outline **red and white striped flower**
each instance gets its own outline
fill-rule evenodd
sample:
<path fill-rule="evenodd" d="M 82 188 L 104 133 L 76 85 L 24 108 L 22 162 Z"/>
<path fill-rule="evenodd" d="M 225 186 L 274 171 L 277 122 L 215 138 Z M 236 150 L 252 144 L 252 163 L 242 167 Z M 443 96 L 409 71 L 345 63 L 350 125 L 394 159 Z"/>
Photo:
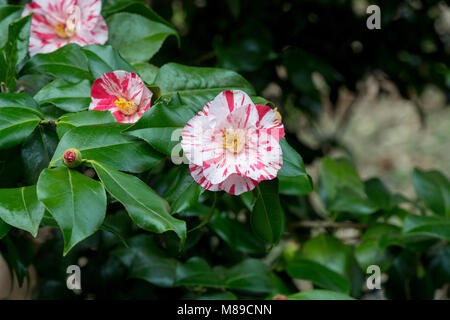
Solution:
<path fill-rule="evenodd" d="M 83 46 L 89 44 L 103 44 L 107 41 L 108 35 L 108 30 L 105 21 L 101 15 L 101 0 L 34 0 L 31 4 L 26 4 L 22 16 L 26 16 L 33 13 L 29 46 L 29 52 L 30 56 L 40 53 L 48 53 L 54 51 L 67 44 L 71 43 L 75 43 Z"/>
<path fill-rule="evenodd" d="M 248 95 L 244 91 L 223 91 L 212 101 L 208 103 L 198 114 L 187 123 L 182 132 L 182 139 L 181 144 L 184 154 L 189 161 L 191 174 L 196 182 L 206 189 L 213 191 L 223 190 L 231 194 L 237 195 L 254 189 L 260 181 L 274 179 L 282 165 L 282 152 L 279 142 L 284 135 L 284 128 L 278 113 L 267 106 L 254 104 Z"/>
<path fill-rule="evenodd" d="M 98 79 L 94 83 L 91 90 L 91 103 L 88 110 L 110 111 L 115 117 L 118 122 L 125 123 L 135 123 L 151 106 L 152 92 L 146 87 L 142 80 L 137 74 L 125 71 L 116 71 L 105 73 Z"/>

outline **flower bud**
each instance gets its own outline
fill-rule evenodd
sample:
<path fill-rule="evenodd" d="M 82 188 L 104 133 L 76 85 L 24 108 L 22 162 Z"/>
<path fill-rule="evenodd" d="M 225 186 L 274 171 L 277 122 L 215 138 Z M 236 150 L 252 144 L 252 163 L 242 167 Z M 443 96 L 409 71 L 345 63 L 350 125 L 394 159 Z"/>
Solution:
<path fill-rule="evenodd" d="M 274 296 L 272 300 L 289 300 L 286 296 L 279 294 L 278 294 Z"/>
<path fill-rule="evenodd" d="M 72 149 L 67 149 L 64 153 L 62 157 L 63 162 L 67 168 L 74 168 L 79 166 L 82 162 L 82 156 L 80 151 L 74 148 L 70 148 Z"/>

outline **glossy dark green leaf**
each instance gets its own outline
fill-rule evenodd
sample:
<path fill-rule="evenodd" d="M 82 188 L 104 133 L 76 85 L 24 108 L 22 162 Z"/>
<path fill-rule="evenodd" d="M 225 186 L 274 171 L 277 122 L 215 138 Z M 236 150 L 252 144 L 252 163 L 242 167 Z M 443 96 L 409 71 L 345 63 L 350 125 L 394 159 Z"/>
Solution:
<path fill-rule="evenodd" d="M 101 183 L 87 177 L 76 171 L 63 167 L 58 168 L 48 169 L 43 171 L 38 181 L 37 188 L 37 195 L 39 199 L 57 222 L 62 232 L 64 240 L 64 255 L 68 253 L 71 248 L 84 239 L 91 235 L 99 229 L 105 217 L 106 209 L 106 194 L 104 188 Z"/>
<path fill-rule="evenodd" d="M 272 292 L 274 288 L 270 272 L 266 265 L 261 261 L 256 259 L 246 259 L 226 271 L 226 281 L 225 283 L 227 288 L 235 290 L 243 290 L 251 292 L 258 292 L 265 293 Z"/>
<path fill-rule="evenodd" d="M 78 82 L 82 80 L 92 80 L 91 74 L 89 71 L 88 59 L 79 46 L 75 44 L 68 44 L 53 52 L 46 54 L 37 54 L 25 63 L 20 73 L 21 75 L 34 74 L 32 73 L 46 74 L 72 82 Z"/>
<path fill-rule="evenodd" d="M 196 113 L 189 107 L 181 105 L 177 105 L 173 106 L 163 101 L 161 101 L 153 106 L 140 118 L 138 122 L 124 131 L 126 133 L 144 140 L 159 152 L 170 156 L 174 150 L 175 146 L 179 145 L 179 141 L 181 137 L 181 130 L 185 125 Z"/>
<path fill-rule="evenodd" d="M 356 170 L 347 162 L 342 160 L 335 160 L 325 157 L 322 161 L 320 176 L 321 182 L 326 191 L 329 198 L 334 198 L 340 188 L 346 187 L 363 196 L 364 196 L 364 186 L 360 179 L 358 174 Z"/>
<path fill-rule="evenodd" d="M 342 188 L 338 189 L 333 199 L 331 199 L 328 205 L 328 209 L 332 212 L 345 212 L 357 215 L 369 215 L 378 210 L 378 206 L 365 196 L 361 194 L 354 190 L 347 187 Z"/>
<path fill-rule="evenodd" d="M 296 258 L 288 264 L 287 269 L 287 273 L 293 278 L 312 281 L 314 284 L 322 288 L 345 293 L 350 293 L 350 281 L 346 278 L 340 274 L 322 264 L 309 260 Z"/>
<path fill-rule="evenodd" d="M 152 84 L 154 81 L 160 69 L 156 66 L 146 62 L 139 62 L 141 63 L 137 63 L 133 64 L 133 66 L 137 71 L 137 72 L 144 81 L 144 82 L 148 84 Z"/>
<path fill-rule="evenodd" d="M 153 10 L 144 4 L 140 1 L 132 0 L 134 1 L 122 0 L 113 0 L 104 5 L 102 11 L 104 17 L 109 17 L 109 16 L 118 12 L 124 12 L 136 14 L 140 15 L 152 21 L 164 24 L 169 27 L 173 29 L 173 26 Z"/>
<path fill-rule="evenodd" d="M 147 18 L 140 14 L 129 13 L 125 12 L 121 12 L 113 15 L 107 19 L 109 34 L 109 43 L 118 50 L 125 59 L 131 62 L 139 62 L 148 61 L 152 56 L 158 52 L 166 38 L 171 35 L 178 35 L 175 29 L 157 21 Z"/>
<path fill-rule="evenodd" d="M 38 126 L 35 130 L 24 142 L 21 149 L 21 155 L 24 167 L 24 173 L 26 184 L 33 184 L 37 183 L 38 177 L 43 169 L 47 168 L 58 144 L 58 138 L 55 131 L 51 128 L 47 126 Z"/>
<path fill-rule="evenodd" d="M 20 18 L 23 8 L 22 6 L 10 5 L 1 4 L 0 2 L 0 48 L 4 46 L 8 38 L 8 28 L 11 23 L 15 20 L 19 18 Z"/>
<path fill-rule="evenodd" d="M 311 260 L 321 264 L 347 278 L 351 273 L 351 248 L 332 236 L 321 234 L 305 242 L 301 251 L 301 258 Z"/>
<path fill-rule="evenodd" d="M 313 183 L 311 177 L 308 175 L 302 175 L 298 176 L 278 176 L 279 184 L 279 190 L 280 194 L 289 195 L 293 196 L 306 195 L 313 191 Z"/>
<path fill-rule="evenodd" d="M 128 277 L 133 278 L 142 279 L 157 286 L 166 287 L 170 287 L 174 286 L 178 261 L 172 258 L 169 258 L 165 252 L 158 247 L 153 239 L 148 235 L 138 235 L 129 240 L 129 248 L 118 249 L 114 251 L 114 255 L 118 256 L 124 265 L 126 265 L 129 270 Z"/>
<path fill-rule="evenodd" d="M 301 292 L 287 296 L 289 300 L 355 300 L 352 297 L 342 293 L 326 290 L 310 290 L 302 292 Z"/>
<path fill-rule="evenodd" d="M 259 238 L 255 237 L 251 229 L 247 226 L 231 218 L 224 212 L 214 215 L 208 225 L 213 229 L 215 233 L 229 245 L 232 250 L 250 254 L 261 254 L 265 252 L 265 244 Z"/>
<path fill-rule="evenodd" d="M 276 180 L 266 181 L 259 184 L 255 189 L 255 193 L 257 198 L 251 214 L 251 224 L 254 231 L 260 238 L 269 243 L 278 243 L 284 230 L 284 223 L 285 219 L 283 210 L 281 206 L 278 191 L 278 184 Z"/>
<path fill-rule="evenodd" d="M 193 286 L 216 287 L 223 287 L 225 282 L 223 269 L 213 268 L 203 259 L 198 257 L 191 258 L 183 264 L 179 264 L 176 271 L 176 284 L 179 286 Z"/>
<path fill-rule="evenodd" d="M 1 50 L 0 48 L 0 65 L 2 66 L 0 69 L 0 81 L 4 82 L 5 84 L 11 91 L 15 89 L 16 83 L 16 67 L 18 63 L 24 59 L 27 54 L 30 34 L 31 16 L 27 16 L 11 23 L 8 27 L 8 36 L 5 44 Z"/>
<path fill-rule="evenodd" d="M 403 226 L 403 232 L 408 234 L 415 233 L 422 234 L 443 239 L 450 240 L 450 218 L 445 217 L 433 216 L 422 216 L 410 215 L 406 217 Z"/>
<path fill-rule="evenodd" d="M 107 126 L 87 126 L 77 127 L 66 133 L 61 140 L 51 161 L 52 166 L 63 166 L 61 157 L 65 151 L 70 148 L 77 148 L 85 159 L 94 160 L 101 162 L 120 170 L 137 173 L 146 171 L 158 163 L 162 159 L 160 155 L 143 142 L 126 135 L 120 134 L 124 127 L 119 125 L 111 125 Z"/>
<path fill-rule="evenodd" d="M 191 67 L 173 63 L 169 63 L 162 66 L 155 80 L 154 84 L 160 87 L 162 91 L 162 95 L 170 97 L 178 92 L 181 99 L 182 104 L 188 105 L 198 111 L 202 109 L 206 103 L 210 101 L 222 91 L 235 89 L 244 91 L 250 95 L 254 95 L 254 90 L 250 83 L 241 76 L 235 72 L 223 69 L 214 68 Z"/>
<path fill-rule="evenodd" d="M 298 153 L 297 151 L 290 146 L 287 142 L 285 138 L 280 139 L 280 145 L 282 149 L 283 155 L 283 167 L 279 170 L 278 175 L 283 176 L 294 176 L 305 175 L 306 173 L 302 157 Z"/>
<path fill-rule="evenodd" d="M 430 209 L 437 214 L 450 217 L 450 182 L 443 174 L 435 170 L 429 171 L 423 171 L 416 168 L 413 174 L 413 181 L 416 192 L 420 198 L 426 205 Z"/>
<path fill-rule="evenodd" d="M 136 73 L 136 70 L 126 61 L 120 56 L 116 49 L 108 45 L 103 45 L 103 46 L 93 44 L 82 47 L 83 52 L 84 52 L 88 59 L 89 68 L 92 74 L 95 79 L 100 78 L 103 73 L 111 72 L 118 70 L 122 70 Z"/>
<path fill-rule="evenodd" d="M 363 270 L 366 270 L 369 265 L 377 265 L 384 269 L 390 264 L 391 258 L 386 250 L 388 246 L 395 245 L 401 245 L 401 237 L 400 233 L 401 231 L 399 227 L 393 225 L 381 224 L 372 227 L 365 232 L 361 240 L 361 243 L 355 248 L 355 256 L 359 264 Z"/>
<path fill-rule="evenodd" d="M 0 149 L 4 149 L 12 147 L 20 143 L 28 137 L 40 122 L 41 120 L 36 113 L 28 109 L 16 107 L 0 107 Z"/>
<path fill-rule="evenodd" d="M 390 210 L 392 207 L 394 202 L 391 195 L 388 190 L 384 185 L 382 181 L 378 178 L 373 178 L 364 182 L 365 193 L 370 201 L 379 208 L 385 210 Z"/>
<path fill-rule="evenodd" d="M 44 214 L 44 206 L 38 201 L 36 193 L 36 186 L 31 186 L 29 187 L 25 187 L 13 189 L 0 189 L 0 219 L 1 219 L 8 224 L 17 228 L 28 231 L 34 236 L 36 236 L 42 218 Z"/>
<path fill-rule="evenodd" d="M 169 181 L 168 189 L 165 192 L 163 196 L 169 203 L 171 208 L 171 213 L 179 213 L 191 207 L 197 203 L 202 190 L 201 186 L 193 179 L 191 175 L 187 166 L 179 166 L 172 169 L 168 174 L 167 180 Z"/>
<path fill-rule="evenodd" d="M 90 95 L 91 85 L 87 79 L 76 83 L 72 83 L 62 79 L 56 79 L 40 90 L 33 98 L 42 105 L 48 103 L 52 104 L 61 109 L 68 112 L 76 112 L 88 109 L 91 99 Z"/>
<path fill-rule="evenodd" d="M 117 122 L 115 118 L 111 112 L 92 110 L 88 111 L 84 111 L 75 113 L 66 114 L 59 118 L 57 122 L 57 134 L 61 139 L 67 132 L 76 127 L 92 125 L 109 124 L 113 124 Z"/>
<path fill-rule="evenodd" d="M 0 108 L 3 107 L 15 107 L 28 108 L 37 112 L 40 112 L 39 105 L 31 96 L 25 93 L 0 93 Z"/>
<path fill-rule="evenodd" d="M 92 162 L 93 166 L 102 182 L 110 194 L 124 205 L 131 218 L 137 225 L 146 230 L 154 232 L 161 233 L 168 231 L 173 231 L 178 235 L 181 240 L 181 247 L 186 239 L 186 225 L 184 221 L 177 219 L 170 215 L 170 209 L 168 203 L 137 177 L 120 172 L 104 164 L 97 162 Z"/>

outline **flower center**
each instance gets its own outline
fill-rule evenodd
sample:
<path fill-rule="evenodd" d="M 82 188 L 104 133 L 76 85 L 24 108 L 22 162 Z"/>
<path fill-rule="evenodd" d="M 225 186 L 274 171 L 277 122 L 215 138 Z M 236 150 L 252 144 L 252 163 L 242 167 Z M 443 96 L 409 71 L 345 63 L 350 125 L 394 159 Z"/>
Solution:
<path fill-rule="evenodd" d="M 79 7 L 75 5 L 68 13 L 69 15 L 65 23 L 60 23 L 55 27 L 55 31 L 58 35 L 59 36 L 63 38 L 69 38 L 73 37 L 76 33 L 76 29 L 81 17 L 81 12 Z"/>
<path fill-rule="evenodd" d="M 226 129 L 223 136 L 223 147 L 229 151 L 234 153 L 238 153 L 241 152 L 244 146 L 244 142 L 245 140 L 243 136 L 237 132 L 231 129 Z"/>
<path fill-rule="evenodd" d="M 115 101 L 115 104 L 122 114 L 129 116 L 134 114 L 138 111 L 138 107 L 133 101 L 129 101 L 122 98 L 120 98 Z"/>

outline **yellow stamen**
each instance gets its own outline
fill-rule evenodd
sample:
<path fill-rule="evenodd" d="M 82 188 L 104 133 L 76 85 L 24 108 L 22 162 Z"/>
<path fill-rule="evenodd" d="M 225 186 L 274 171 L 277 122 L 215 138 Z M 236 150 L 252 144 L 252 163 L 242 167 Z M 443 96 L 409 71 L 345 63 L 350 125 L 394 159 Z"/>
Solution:
<path fill-rule="evenodd" d="M 135 114 L 138 110 L 138 106 L 132 101 L 129 101 L 122 98 L 120 98 L 115 101 L 115 104 L 121 113 L 128 116 L 131 115 Z"/>
<path fill-rule="evenodd" d="M 239 134 L 232 130 L 227 129 L 224 134 L 223 141 L 223 147 L 229 151 L 234 153 L 238 153 L 241 152 L 244 146 L 244 140 Z"/>
<path fill-rule="evenodd" d="M 277 109 L 278 108 L 274 108 L 273 110 L 275 113 L 277 117 L 279 122 L 281 123 L 282 121 L 282 117 L 280 113 Z"/>
<path fill-rule="evenodd" d="M 78 6 L 75 6 L 71 11 L 69 16 L 65 22 L 66 23 L 60 23 L 55 27 L 55 31 L 58 35 L 59 36 L 63 38 L 69 38 L 73 37 L 76 33 L 76 28 L 81 15 L 80 10 Z"/>

